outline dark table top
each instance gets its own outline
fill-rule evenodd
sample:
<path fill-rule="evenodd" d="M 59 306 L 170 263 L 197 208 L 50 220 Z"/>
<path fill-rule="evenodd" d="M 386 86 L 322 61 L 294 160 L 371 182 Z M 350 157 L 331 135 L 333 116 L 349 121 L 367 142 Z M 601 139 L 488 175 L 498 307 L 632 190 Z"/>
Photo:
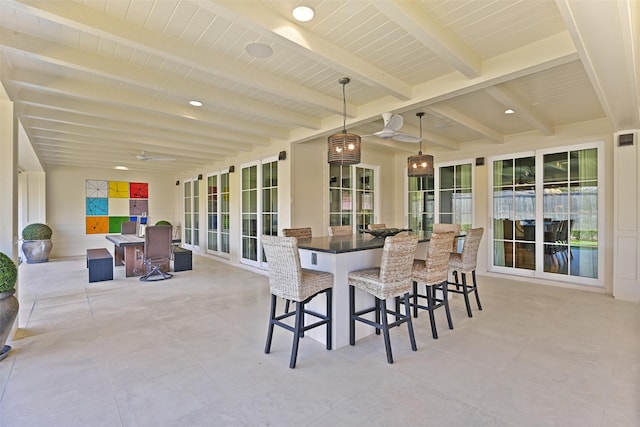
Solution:
<path fill-rule="evenodd" d="M 302 249 L 336 254 L 350 252 L 373 249 L 383 248 L 385 239 L 380 237 L 375 237 L 369 234 L 361 233 L 352 235 L 346 236 L 325 236 L 302 239 L 298 239 L 298 248 Z M 419 238 L 419 242 L 424 242 L 428 241 L 431 233 L 427 232 L 408 232 L 411 234 L 417 234 Z"/>
<path fill-rule="evenodd" d="M 109 234 L 104 237 L 115 245 L 120 247 L 129 246 L 135 246 L 144 245 L 145 241 L 145 237 L 140 237 L 135 234 Z M 179 243 L 182 241 L 179 239 L 172 239 L 172 243 Z"/>

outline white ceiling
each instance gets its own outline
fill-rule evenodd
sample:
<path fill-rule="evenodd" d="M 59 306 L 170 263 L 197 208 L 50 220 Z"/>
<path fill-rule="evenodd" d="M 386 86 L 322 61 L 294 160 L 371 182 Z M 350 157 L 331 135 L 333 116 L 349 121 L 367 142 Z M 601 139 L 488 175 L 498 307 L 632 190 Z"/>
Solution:
<path fill-rule="evenodd" d="M 461 149 L 461 144 L 484 140 L 503 144 L 507 135 L 533 131 L 552 136 L 558 126 L 607 117 L 613 130 L 640 128 L 639 2 L 632 0 L 556 0 L 419 0 L 414 1 L 274 0 L 254 1 L 162 0 L 102 0 L 68 1 L 0 0 L 0 78 L 43 166 L 58 165 L 105 167 L 124 165 L 132 169 L 176 173 L 226 161 L 235 155 L 280 141 L 302 142 L 330 135 L 342 128 L 342 87 L 337 80 L 346 75 L 352 80 L 346 87 L 348 131 L 366 135 L 382 129 L 381 113 L 389 110 L 405 117 L 404 133 L 419 135 L 418 111 L 427 112 L 423 120 L 424 145 L 432 151 Z M 305 3 L 316 10 L 315 20 L 297 24 L 290 15 L 293 6 Z M 261 41 L 273 48 L 273 56 L 261 60 L 245 53 L 245 44 Z M 414 153 L 417 145 L 366 137 L 363 143 Z M 143 152 L 153 156 L 172 157 L 175 161 L 138 161 L 134 156 Z M 197 109 L 188 105 L 190 99 L 200 99 L 205 105 Z M 513 108 L 516 114 L 504 115 L 505 108 Z"/>

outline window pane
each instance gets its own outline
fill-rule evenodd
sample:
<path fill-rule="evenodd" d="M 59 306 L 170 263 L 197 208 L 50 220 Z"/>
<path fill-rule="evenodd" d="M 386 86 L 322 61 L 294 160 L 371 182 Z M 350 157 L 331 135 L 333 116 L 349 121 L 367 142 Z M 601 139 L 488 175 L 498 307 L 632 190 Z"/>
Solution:
<path fill-rule="evenodd" d="M 513 160 L 508 158 L 507 160 L 497 161 L 494 162 L 494 176 L 493 185 L 496 186 L 513 185 Z"/>
<path fill-rule="evenodd" d="M 450 166 L 448 167 L 444 167 L 440 168 L 440 189 L 454 189 L 454 166 Z"/>
<path fill-rule="evenodd" d="M 566 152 L 559 153 L 547 154 L 543 156 L 544 178 L 544 182 L 564 182 L 568 180 L 568 161 Z"/>
<path fill-rule="evenodd" d="M 572 181 L 581 180 L 597 180 L 597 149 L 593 149 L 579 150 L 570 152 L 570 161 L 571 179 Z"/>
<path fill-rule="evenodd" d="M 527 185 L 535 183 L 535 157 L 526 157 L 524 158 L 519 158 L 515 160 L 515 174 L 516 184 L 521 185 Z"/>

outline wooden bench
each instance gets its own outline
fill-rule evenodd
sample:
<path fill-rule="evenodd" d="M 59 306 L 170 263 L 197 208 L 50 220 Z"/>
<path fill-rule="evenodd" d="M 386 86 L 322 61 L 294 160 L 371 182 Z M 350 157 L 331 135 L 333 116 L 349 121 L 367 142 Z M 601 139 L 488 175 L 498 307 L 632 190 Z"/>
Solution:
<path fill-rule="evenodd" d="M 190 270 L 192 270 L 192 251 L 182 247 L 174 246 L 173 250 L 174 266 L 173 270 L 176 272 Z"/>
<path fill-rule="evenodd" d="M 105 248 L 97 248 L 95 249 L 87 249 L 86 260 L 89 273 L 89 283 L 101 281 L 113 280 L 113 258 L 109 251 Z"/>

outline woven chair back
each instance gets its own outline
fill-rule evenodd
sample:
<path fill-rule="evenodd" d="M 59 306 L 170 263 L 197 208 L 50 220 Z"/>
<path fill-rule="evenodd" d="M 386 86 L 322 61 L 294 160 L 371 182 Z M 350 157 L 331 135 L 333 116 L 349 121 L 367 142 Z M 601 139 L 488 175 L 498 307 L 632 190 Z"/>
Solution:
<path fill-rule="evenodd" d="M 480 228 L 468 229 L 465 235 L 461 258 L 463 266 L 463 270 L 468 271 L 476 270 L 478 249 L 483 235 L 484 228 Z"/>
<path fill-rule="evenodd" d="M 418 242 L 418 237 L 414 235 L 398 235 L 385 238 L 380 268 L 380 281 L 384 284 L 395 284 L 395 286 L 406 283 L 409 287 L 411 283 L 412 266 Z"/>
<path fill-rule="evenodd" d="M 449 232 L 433 233 L 430 239 L 424 271 L 420 271 L 420 282 L 428 284 L 437 284 L 447 280 L 449 267 L 449 256 L 455 235 L 455 233 L 451 231 Z"/>
<path fill-rule="evenodd" d="M 461 231 L 461 225 L 459 224 L 433 223 L 433 233 L 440 233 L 453 232 L 455 236 L 460 235 Z M 458 252 L 458 238 L 454 237 L 452 245 L 452 249 L 451 252 Z"/>
<path fill-rule="evenodd" d="M 302 284 L 302 272 L 299 255 L 297 237 L 291 237 L 262 235 L 262 243 L 269 269 L 269 281 L 271 293 L 280 297 L 296 301 L 300 300 L 300 288 Z"/>
<path fill-rule="evenodd" d="M 329 226 L 328 228 L 329 236 L 344 236 L 351 235 L 353 234 L 353 230 L 352 226 L 348 225 L 346 226 Z"/>
<path fill-rule="evenodd" d="M 387 228 L 386 224 L 382 223 L 377 223 L 379 224 L 368 224 L 367 228 L 369 229 L 367 230 L 383 230 Z"/>
<path fill-rule="evenodd" d="M 305 227 L 303 228 L 294 228 L 284 229 L 282 230 L 283 234 L 283 236 L 287 237 L 308 238 L 312 238 L 312 231 L 311 227 Z"/>

